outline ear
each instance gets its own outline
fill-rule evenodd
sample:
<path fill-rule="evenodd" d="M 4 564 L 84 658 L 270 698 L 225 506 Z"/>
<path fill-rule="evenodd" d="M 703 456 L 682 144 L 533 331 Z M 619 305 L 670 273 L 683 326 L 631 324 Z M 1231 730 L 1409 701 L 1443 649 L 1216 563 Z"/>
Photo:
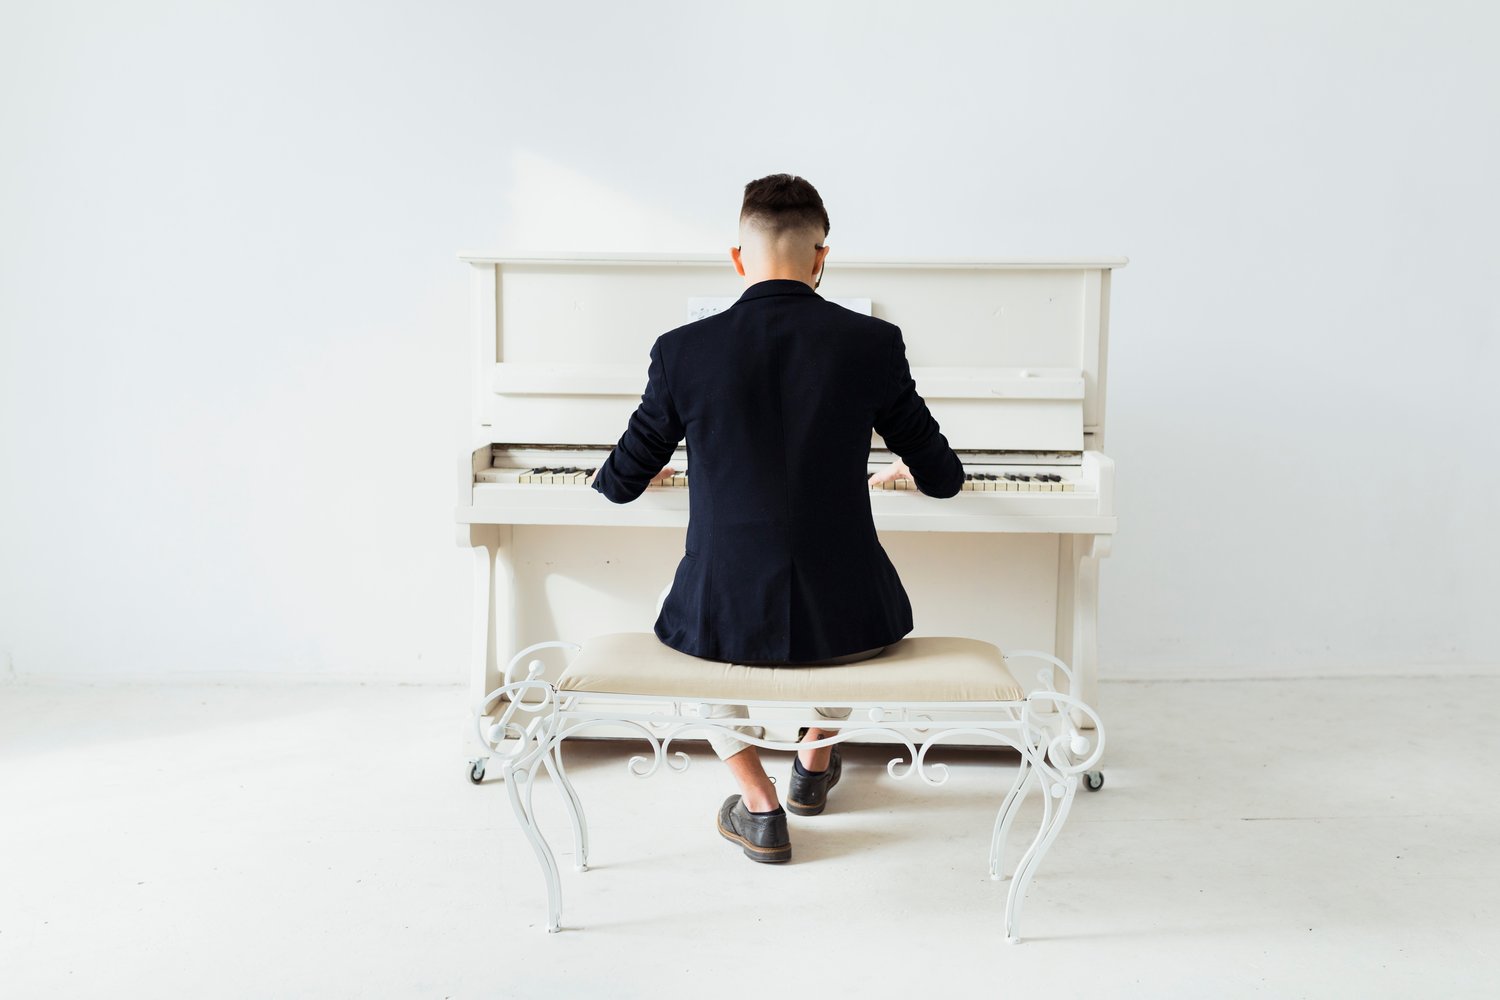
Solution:
<path fill-rule="evenodd" d="M 741 247 L 730 247 L 730 255 L 737 273 L 741 277 L 745 276 L 745 269 L 741 257 Z"/>
<path fill-rule="evenodd" d="M 830 247 L 825 244 L 817 250 L 814 262 L 813 273 L 814 277 L 820 277 L 825 264 Z"/>

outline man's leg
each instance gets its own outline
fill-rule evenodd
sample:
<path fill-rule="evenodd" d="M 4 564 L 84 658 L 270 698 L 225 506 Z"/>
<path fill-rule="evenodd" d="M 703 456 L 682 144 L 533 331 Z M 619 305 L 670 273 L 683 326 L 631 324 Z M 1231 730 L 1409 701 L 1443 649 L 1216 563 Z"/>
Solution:
<path fill-rule="evenodd" d="M 805 771 L 810 774 L 822 773 L 829 767 L 833 749 L 832 745 L 824 747 L 798 750 L 798 759 Z M 803 737 L 804 742 L 817 740 L 836 735 L 840 730 L 809 727 Z M 828 719 L 848 719 L 851 713 L 850 709 L 833 709 L 817 708 L 818 714 Z"/>
<path fill-rule="evenodd" d="M 832 746 L 798 751 L 798 760 L 806 772 L 815 774 L 826 770 L 829 766 L 833 750 Z M 882 646 L 821 661 L 816 665 L 835 665 L 857 662 L 873 658 L 881 654 L 890 647 Z M 838 730 L 809 727 L 803 739 L 807 741 L 819 740 L 836 734 Z M 815 710 L 823 717 L 833 719 L 848 719 L 852 711 L 848 709 L 824 709 L 820 708 Z"/>
<path fill-rule="evenodd" d="M 811 774 L 821 773 L 827 769 L 831 760 L 832 746 L 799 750 L 798 759 L 805 771 Z M 809 727 L 803 741 L 815 741 L 835 734 L 838 730 L 826 730 L 814 727 Z"/>
<path fill-rule="evenodd" d="M 741 790 L 741 794 L 747 809 L 755 813 L 771 812 L 781 808 L 776 791 L 764 769 L 756 747 L 748 746 L 725 760 L 730 771 Z"/>
<path fill-rule="evenodd" d="M 813 749 L 800 749 L 794 762 L 786 795 L 786 810 L 800 816 L 814 816 L 825 811 L 829 790 L 840 781 L 842 769 L 840 755 L 835 745 Z M 809 726 L 803 737 L 804 742 L 838 734 L 839 729 Z M 851 714 L 848 708 L 839 709 L 817 708 L 818 714 L 826 718 L 845 719 Z"/>
<path fill-rule="evenodd" d="M 776 863 L 790 860 L 791 850 L 786 812 L 780 806 L 775 789 L 763 768 L 757 748 L 735 737 L 732 730 L 718 729 L 709 734 L 709 741 L 720 758 L 724 760 L 742 793 L 728 797 L 719 808 L 717 824 L 720 835 L 739 846 L 750 860 L 763 863 Z M 744 705 L 710 706 L 704 717 L 731 718 L 747 714 Z M 733 727 L 758 738 L 765 731 L 759 727 Z"/>
<path fill-rule="evenodd" d="M 757 748 L 736 738 L 730 730 L 720 729 L 710 733 L 708 740 L 718 756 L 724 760 L 740 789 L 746 808 L 753 812 L 770 812 L 779 808 L 777 793 L 763 767 Z M 747 713 L 743 705 L 715 705 L 707 707 L 704 718 L 731 718 L 742 717 Z M 765 731 L 760 727 L 734 727 L 759 737 Z"/>

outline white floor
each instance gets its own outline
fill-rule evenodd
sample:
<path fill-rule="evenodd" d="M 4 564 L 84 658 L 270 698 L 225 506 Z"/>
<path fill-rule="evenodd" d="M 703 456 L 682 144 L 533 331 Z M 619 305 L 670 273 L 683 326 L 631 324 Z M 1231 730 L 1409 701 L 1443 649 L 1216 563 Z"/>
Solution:
<path fill-rule="evenodd" d="M 544 887 L 496 777 L 475 788 L 465 775 L 467 697 L 458 688 L 333 686 L 245 687 L 0 686 L 0 997 L 671 997 L 1041 995 L 1168 997 L 1437 997 L 1500 995 L 1500 810 L 1495 797 L 1500 676 L 1266 682 L 1106 683 L 1100 700 L 1111 732 L 1104 791 L 1082 796 L 1029 895 L 1020 946 L 1005 945 L 1000 921 L 1006 885 L 986 878 L 986 840 L 1011 759 L 958 751 L 949 785 L 936 789 L 888 778 L 880 750 L 854 747 L 827 815 L 792 821 L 795 860 L 787 866 L 755 866 L 713 832 L 714 809 L 729 790 L 719 764 L 702 749 L 686 773 L 629 778 L 623 745 L 593 744 L 570 752 L 570 769 L 590 815 L 594 857 L 588 874 L 571 872 L 564 817 L 550 787 L 537 788 L 564 867 L 564 933 L 543 933 Z"/>

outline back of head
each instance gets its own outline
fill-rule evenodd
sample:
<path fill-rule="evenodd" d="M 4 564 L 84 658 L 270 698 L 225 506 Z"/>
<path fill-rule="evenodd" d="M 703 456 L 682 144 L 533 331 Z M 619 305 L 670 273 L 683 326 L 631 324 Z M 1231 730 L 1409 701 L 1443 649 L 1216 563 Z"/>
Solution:
<path fill-rule="evenodd" d="M 830 230 L 829 218 L 820 196 L 811 183 L 800 177 L 784 173 L 769 175 L 746 184 L 740 217 L 741 229 L 755 229 L 772 243 L 779 243 L 787 236 L 816 231 L 816 242 L 820 244 Z"/>

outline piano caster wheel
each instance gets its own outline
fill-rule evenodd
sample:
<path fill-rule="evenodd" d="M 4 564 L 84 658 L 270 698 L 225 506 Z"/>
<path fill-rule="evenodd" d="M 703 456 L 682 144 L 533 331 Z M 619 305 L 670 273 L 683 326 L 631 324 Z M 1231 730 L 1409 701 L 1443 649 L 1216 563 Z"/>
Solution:
<path fill-rule="evenodd" d="M 469 774 L 469 780 L 474 784 L 480 784 L 483 780 L 486 768 L 486 761 L 482 759 L 478 759 L 471 762 L 471 768 Z"/>
<path fill-rule="evenodd" d="M 1085 772 L 1084 776 L 1085 780 L 1085 787 L 1091 792 L 1100 790 L 1104 784 L 1104 776 L 1102 771 L 1095 770 Z"/>

